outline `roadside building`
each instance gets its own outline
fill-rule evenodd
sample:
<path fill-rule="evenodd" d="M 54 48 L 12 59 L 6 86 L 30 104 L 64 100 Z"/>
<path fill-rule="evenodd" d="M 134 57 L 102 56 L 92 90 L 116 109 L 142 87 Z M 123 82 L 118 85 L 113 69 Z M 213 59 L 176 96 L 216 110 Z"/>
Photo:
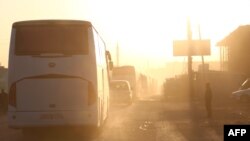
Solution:
<path fill-rule="evenodd" d="M 217 43 L 217 46 L 220 47 L 220 58 L 221 70 L 224 71 L 228 71 L 232 73 L 240 74 L 245 75 L 248 77 L 250 76 L 250 29 L 250 25 L 243 25 L 245 26 L 240 26 L 235 30 L 228 35 L 223 39 Z"/>

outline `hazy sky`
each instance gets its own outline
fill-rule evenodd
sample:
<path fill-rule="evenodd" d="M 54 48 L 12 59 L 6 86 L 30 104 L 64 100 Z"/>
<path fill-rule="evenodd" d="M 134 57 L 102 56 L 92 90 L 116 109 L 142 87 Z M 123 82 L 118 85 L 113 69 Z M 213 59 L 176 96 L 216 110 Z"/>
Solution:
<path fill-rule="evenodd" d="M 120 64 L 128 64 L 136 63 L 139 67 L 150 66 L 154 67 L 164 65 L 165 61 L 176 60 L 180 60 L 180 57 L 172 58 L 172 41 L 175 39 L 186 39 L 186 20 L 188 15 L 190 17 L 193 30 L 193 39 L 198 37 L 197 27 L 199 23 L 201 27 L 202 38 L 211 39 L 212 45 L 212 57 L 206 57 L 206 59 L 218 59 L 218 52 L 214 48 L 215 43 L 230 33 L 240 25 L 250 24 L 250 0 L 21 0 L 0 0 L 0 61 L 2 65 L 7 66 L 9 41 L 12 22 L 23 20 L 42 19 L 70 19 L 87 20 L 91 21 L 103 37 L 115 61 L 115 48 L 117 43 L 119 43 L 121 53 Z"/>

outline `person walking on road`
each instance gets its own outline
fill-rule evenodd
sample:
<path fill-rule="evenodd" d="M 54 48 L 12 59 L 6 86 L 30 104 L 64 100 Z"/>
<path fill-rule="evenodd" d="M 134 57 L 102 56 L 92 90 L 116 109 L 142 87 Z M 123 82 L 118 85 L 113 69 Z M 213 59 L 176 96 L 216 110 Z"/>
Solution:
<path fill-rule="evenodd" d="M 212 91 L 210 85 L 210 83 L 206 83 L 205 98 L 205 105 L 207 113 L 207 117 L 210 118 L 212 117 Z"/>

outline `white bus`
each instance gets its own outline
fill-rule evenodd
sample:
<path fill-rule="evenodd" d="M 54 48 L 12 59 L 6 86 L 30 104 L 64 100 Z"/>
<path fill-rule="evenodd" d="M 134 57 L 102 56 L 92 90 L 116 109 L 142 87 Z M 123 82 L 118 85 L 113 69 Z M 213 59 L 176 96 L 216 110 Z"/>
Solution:
<path fill-rule="evenodd" d="M 8 83 L 9 92 L 8 123 L 10 128 L 31 129 L 28 127 L 42 127 L 75 126 L 89 126 L 100 127 L 107 118 L 109 106 L 109 64 L 112 65 L 110 54 L 106 50 L 104 42 L 90 22 L 86 21 L 66 20 L 39 20 L 35 21 L 24 21 L 13 23 L 12 28 L 9 55 L 9 70 Z"/>

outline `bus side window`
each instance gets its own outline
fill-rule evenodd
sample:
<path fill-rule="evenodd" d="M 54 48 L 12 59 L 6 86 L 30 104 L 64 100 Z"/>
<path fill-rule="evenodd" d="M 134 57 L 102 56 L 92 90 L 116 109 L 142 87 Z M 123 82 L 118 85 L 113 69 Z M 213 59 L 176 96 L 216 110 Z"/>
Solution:
<path fill-rule="evenodd" d="M 93 30 L 94 39 L 94 43 L 96 47 L 95 50 L 97 61 L 97 65 L 100 65 L 101 64 L 101 60 L 100 49 L 98 36 L 95 30 L 93 28 L 92 32 Z"/>

